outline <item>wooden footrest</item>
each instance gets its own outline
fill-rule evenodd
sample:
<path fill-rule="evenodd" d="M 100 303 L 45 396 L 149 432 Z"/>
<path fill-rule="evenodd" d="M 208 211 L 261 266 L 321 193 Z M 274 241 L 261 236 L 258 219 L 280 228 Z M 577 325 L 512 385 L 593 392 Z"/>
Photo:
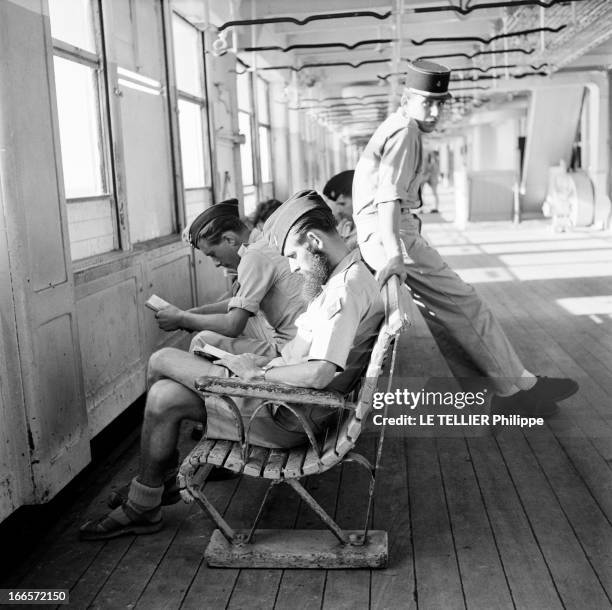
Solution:
<path fill-rule="evenodd" d="M 386 567 L 388 556 L 387 532 L 376 530 L 368 532 L 368 542 L 362 546 L 341 544 L 333 534 L 326 530 L 257 530 L 250 544 L 239 545 L 230 543 L 216 528 L 205 552 L 205 557 L 209 565 L 213 567 L 246 568 L 305 568 L 328 569 L 363 568 L 381 568 Z M 363 533 L 358 531 L 346 531 L 347 536 Z M 239 530 L 239 534 L 248 535 L 248 530 Z"/>

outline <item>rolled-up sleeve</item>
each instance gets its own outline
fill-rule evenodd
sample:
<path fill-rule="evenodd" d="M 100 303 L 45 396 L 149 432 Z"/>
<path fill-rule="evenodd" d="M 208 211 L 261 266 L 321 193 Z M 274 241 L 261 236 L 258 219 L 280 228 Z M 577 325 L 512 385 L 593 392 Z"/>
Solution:
<path fill-rule="evenodd" d="M 360 321 L 361 315 L 358 296 L 349 292 L 346 287 L 342 289 L 334 291 L 327 296 L 319 311 L 317 318 L 317 324 L 308 355 L 308 360 L 324 360 L 333 363 L 341 370 L 345 369 L 350 350 L 353 344 Z"/>
<path fill-rule="evenodd" d="M 407 200 L 409 184 L 414 177 L 417 170 L 419 151 L 419 145 L 418 136 L 415 131 L 407 128 L 402 128 L 390 135 L 385 142 L 382 149 L 377 178 L 377 186 L 373 202 L 376 206 L 385 202 L 397 200 L 403 201 Z"/>
<path fill-rule="evenodd" d="M 268 292 L 273 284 L 275 279 L 275 268 L 272 262 L 264 255 L 256 251 L 246 251 L 240 262 L 237 272 L 237 281 L 239 285 L 237 290 L 233 297 L 229 300 L 228 307 L 228 311 L 234 308 L 241 308 L 255 315 L 259 311 L 261 302 Z"/>

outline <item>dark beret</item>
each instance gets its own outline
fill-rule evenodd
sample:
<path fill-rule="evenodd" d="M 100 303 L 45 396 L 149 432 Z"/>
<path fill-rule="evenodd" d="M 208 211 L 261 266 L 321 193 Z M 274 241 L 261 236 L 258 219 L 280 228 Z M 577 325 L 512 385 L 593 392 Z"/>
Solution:
<path fill-rule="evenodd" d="M 323 189 L 323 194 L 330 199 L 334 201 L 342 194 L 352 196 L 352 186 L 354 175 L 354 170 L 346 170 L 332 177 L 325 185 Z"/>
<path fill-rule="evenodd" d="M 227 216 L 239 218 L 239 203 L 237 199 L 233 198 L 221 202 L 210 207 L 197 216 L 193 221 L 190 226 L 188 234 L 188 241 L 193 247 L 197 247 L 197 239 L 203 228 L 213 220 L 220 217 Z"/>
<path fill-rule="evenodd" d="M 410 90 L 425 96 L 440 98 L 447 98 L 452 96 L 448 91 L 451 71 L 446 66 L 425 60 L 417 60 L 409 65 L 406 72 L 405 86 Z"/>
<path fill-rule="evenodd" d="M 286 201 L 268 218 L 263 227 L 263 234 L 271 245 L 279 250 L 282 255 L 287 237 L 292 227 L 298 220 L 309 212 L 316 209 L 324 209 L 329 210 L 329 207 L 318 193 L 313 190 L 303 190 L 294 194 Z"/>

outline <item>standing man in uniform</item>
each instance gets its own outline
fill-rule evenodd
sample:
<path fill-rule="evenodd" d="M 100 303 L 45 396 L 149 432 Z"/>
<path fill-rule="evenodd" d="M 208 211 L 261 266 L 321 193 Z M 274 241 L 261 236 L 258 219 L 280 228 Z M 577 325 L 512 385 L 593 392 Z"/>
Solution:
<path fill-rule="evenodd" d="M 205 399 L 193 389 L 194 380 L 201 375 L 224 376 L 227 368 L 246 381 L 264 381 L 318 389 L 332 389 L 344 394 L 350 391 L 368 358 L 384 315 L 384 307 L 377 283 L 361 260 L 358 250 L 349 251 L 335 228 L 335 220 L 330 209 L 315 191 L 301 191 L 285 202 L 270 219 L 266 233 L 303 279 L 306 291 L 313 297 L 306 311 L 298 320 L 296 337 L 283 347 L 281 356 L 276 358 L 246 354 L 227 357 L 216 365 L 181 350 L 166 348 L 160 352 L 176 353 L 174 369 L 151 386 L 148 393 L 141 437 L 141 461 L 138 475 L 130 485 L 127 500 L 99 519 L 87 521 L 80 529 L 80 538 L 88 540 L 100 540 L 127 534 L 151 533 L 163 528 L 161 506 L 164 502 L 166 466 L 175 454 L 180 425 L 183 418 L 205 423 L 207 437 L 238 440 L 235 422 L 228 409 L 209 398 Z M 258 446 L 287 448 L 307 442 L 307 437 L 297 418 L 281 405 L 277 410 L 260 409 L 250 428 L 249 441 Z M 300 405 L 293 408 L 299 409 L 316 434 L 321 434 L 335 415 L 332 409 Z M 261 398 L 236 400 L 245 423 L 261 402 Z"/>
<path fill-rule="evenodd" d="M 359 245 L 364 261 L 378 272 L 381 284 L 391 275 L 396 275 L 408 284 L 414 296 L 424 303 L 429 324 L 438 324 L 450 338 L 464 350 L 483 375 L 492 379 L 496 392 L 493 408 L 501 411 L 524 412 L 545 416 L 553 414 L 557 409 L 556 402 L 577 392 L 578 385 L 574 380 L 537 377 L 525 368 L 493 314 L 471 286 L 462 281 L 419 233 L 419 221 L 411 211 L 420 205 L 418 193 L 423 180 L 424 156 L 422 136 L 435 130 L 444 103 L 449 97 L 450 69 L 430 61 L 416 61 L 409 67 L 400 107 L 379 126 L 368 143 L 356 167 L 353 183 L 353 207 Z"/>

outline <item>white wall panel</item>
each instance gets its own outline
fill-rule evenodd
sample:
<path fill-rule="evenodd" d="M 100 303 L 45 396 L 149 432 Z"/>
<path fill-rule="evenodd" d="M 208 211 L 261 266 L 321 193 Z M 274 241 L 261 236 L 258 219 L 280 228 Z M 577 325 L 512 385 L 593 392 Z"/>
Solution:
<path fill-rule="evenodd" d="M 77 309 L 85 391 L 88 401 L 107 384 L 115 382 L 127 370 L 137 364 L 143 357 L 139 332 L 139 323 L 136 305 L 139 300 L 139 282 L 132 268 L 118 274 L 114 274 L 84 287 L 88 292 L 78 300 Z"/>
<path fill-rule="evenodd" d="M 73 288 L 60 164 L 56 162 L 60 155 L 57 125 L 49 22 L 42 12 L 42 2 L 31 2 L 28 9 L 9 1 L 0 3 L 0 106 L 0 137 L 3 215 L 5 219 L 12 302 L 9 311 L 15 321 L 17 344 L 9 340 L 9 365 L 14 372 L 17 365 L 23 394 L 19 396 L 9 389 L 9 393 L 22 401 L 11 403 L 10 408 L 23 415 L 29 446 L 20 456 L 22 470 L 17 475 L 24 477 L 29 466 L 33 493 L 23 494 L 15 500 L 16 504 L 50 499 L 89 462 L 89 442 L 82 384 Z M 18 439 L 23 432 L 15 419 L 11 417 L 9 433 Z M 21 488 L 26 490 L 29 484 L 24 481 Z"/>

